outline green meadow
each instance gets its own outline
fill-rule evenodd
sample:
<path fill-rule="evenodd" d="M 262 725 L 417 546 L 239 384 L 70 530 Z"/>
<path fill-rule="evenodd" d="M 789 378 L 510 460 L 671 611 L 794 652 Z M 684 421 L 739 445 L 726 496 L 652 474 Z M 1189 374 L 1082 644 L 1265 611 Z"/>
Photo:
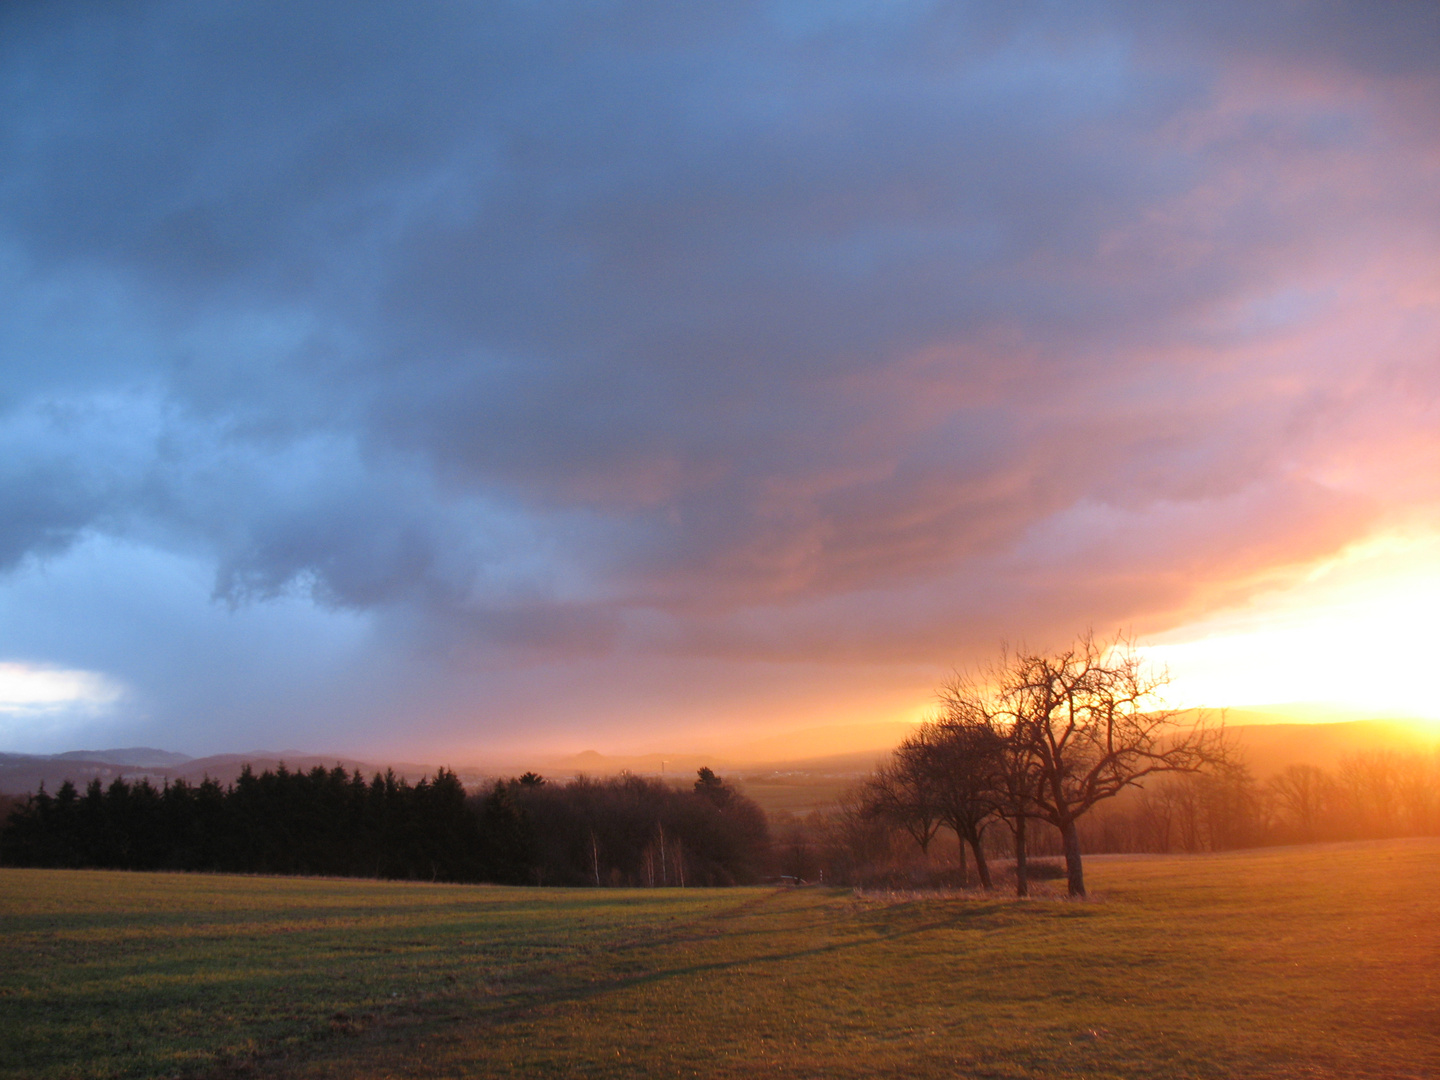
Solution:
<path fill-rule="evenodd" d="M 1440 1077 L 1440 839 L 1189 856 L 1092 858 L 1088 867 L 1093 899 L 863 895 L 847 890 L 543 890 L 352 881 L 0 869 L 0 1078 L 224 1076 L 337 1077 L 755 1077 Z"/>

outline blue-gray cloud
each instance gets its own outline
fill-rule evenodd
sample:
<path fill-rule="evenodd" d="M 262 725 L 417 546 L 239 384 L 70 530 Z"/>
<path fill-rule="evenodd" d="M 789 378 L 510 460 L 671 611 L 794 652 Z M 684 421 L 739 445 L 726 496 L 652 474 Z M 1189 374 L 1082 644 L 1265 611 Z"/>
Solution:
<path fill-rule="evenodd" d="M 0 563 L 17 582 L 95 543 L 117 543 L 207 568 L 217 611 L 305 601 L 339 619 L 371 619 L 370 655 L 420 648 L 446 661 L 396 674 L 393 701 L 452 678 L 435 711 L 462 713 L 470 672 L 613 660 L 943 658 L 977 640 L 1123 620 L 1160 627 L 1216 588 L 1328 552 L 1437 493 L 1393 486 L 1385 446 L 1433 448 L 1422 408 L 1436 396 L 1434 268 L 1440 249 L 1440 20 L 1431 4 L 1145 5 L 735 4 L 700 13 L 649 4 L 171 4 L 11 4 L 0 15 Z M 117 646 L 86 661 L 144 686 L 152 716 L 178 717 L 181 695 L 116 626 Z M 78 665 L 83 659 L 13 631 L 0 651 Z M 326 731 L 325 692 L 315 688 L 286 714 Z M 100 604 L 87 641 L 120 618 Z"/>

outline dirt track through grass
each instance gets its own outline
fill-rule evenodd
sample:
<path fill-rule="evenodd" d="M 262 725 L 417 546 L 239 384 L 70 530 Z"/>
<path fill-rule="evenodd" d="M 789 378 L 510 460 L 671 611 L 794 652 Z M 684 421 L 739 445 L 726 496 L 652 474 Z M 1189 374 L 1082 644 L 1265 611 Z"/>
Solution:
<path fill-rule="evenodd" d="M 1115 1077 L 1440 1077 L 1440 840 L 1200 856 L 1092 860 L 1095 902 L 928 899 L 889 902 L 840 891 L 544 891 L 303 880 L 0 870 L 0 1077 L 251 1075 L 303 1077 L 480 1076 Z"/>

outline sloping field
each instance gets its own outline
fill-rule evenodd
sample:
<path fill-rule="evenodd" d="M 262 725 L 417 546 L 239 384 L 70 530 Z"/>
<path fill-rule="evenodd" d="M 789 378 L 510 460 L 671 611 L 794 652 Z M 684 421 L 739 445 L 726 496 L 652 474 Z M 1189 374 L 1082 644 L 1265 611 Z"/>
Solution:
<path fill-rule="evenodd" d="M 1094 901 L 857 897 L 848 891 L 559 891 L 292 879 L 0 870 L 0 1075 L 6 1078 L 207 1075 L 318 1077 L 460 1076 L 1131 1077 L 1440 1077 L 1440 840 L 1303 848 L 1199 857 L 1111 857 L 1090 862 Z"/>

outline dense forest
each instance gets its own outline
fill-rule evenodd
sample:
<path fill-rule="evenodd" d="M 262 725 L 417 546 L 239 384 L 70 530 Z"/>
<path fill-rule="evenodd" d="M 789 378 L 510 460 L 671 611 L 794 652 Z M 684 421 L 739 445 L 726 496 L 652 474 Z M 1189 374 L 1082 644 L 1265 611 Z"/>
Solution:
<path fill-rule="evenodd" d="M 53 795 L 41 790 L 13 808 L 0 835 L 0 863 L 16 866 L 328 875 L 461 882 L 564 885 L 725 885 L 755 882 L 770 870 L 770 843 L 764 812 L 707 768 L 688 790 L 633 775 L 552 783 L 532 772 L 469 795 L 455 774 L 445 769 L 413 785 L 389 772 L 367 779 L 340 767 L 292 773 L 283 767 L 256 774 L 247 767 L 232 785 L 113 781 L 107 788 L 93 780 L 83 792 L 67 781 Z"/>

